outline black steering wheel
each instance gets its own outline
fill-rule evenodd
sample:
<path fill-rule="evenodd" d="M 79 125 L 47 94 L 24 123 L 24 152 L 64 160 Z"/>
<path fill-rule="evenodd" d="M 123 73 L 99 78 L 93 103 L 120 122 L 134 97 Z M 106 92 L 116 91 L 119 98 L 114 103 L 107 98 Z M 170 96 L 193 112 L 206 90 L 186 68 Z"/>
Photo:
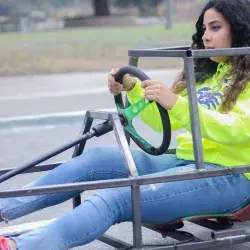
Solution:
<path fill-rule="evenodd" d="M 163 139 L 161 145 L 157 148 L 154 147 L 149 143 L 145 140 L 137 133 L 132 125 L 132 119 L 144 109 L 152 102 L 147 100 L 142 99 L 136 103 L 126 108 L 125 107 L 122 97 L 121 93 L 114 96 L 115 101 L 118 112 L 121 118 L 122 123 L 125 129 L 130 135 L 134 142 L 144 151 L 152 155 L 160 155 L 166 153 L 169 147 L 171 139 L 171 126 L 169 117 L 168 113 L 160 104 L 156 103 L 161 117 L 163 132 Z M 144 72 L 137 68 L 132 66 L 126 66 L 121 68 L 120 68 L 115 76 L 115 80 L 121 84 L 125 74 L 129 74 L 133 75 L 141 80 L 141 81 L 150 80 L 150 79 Z"/>

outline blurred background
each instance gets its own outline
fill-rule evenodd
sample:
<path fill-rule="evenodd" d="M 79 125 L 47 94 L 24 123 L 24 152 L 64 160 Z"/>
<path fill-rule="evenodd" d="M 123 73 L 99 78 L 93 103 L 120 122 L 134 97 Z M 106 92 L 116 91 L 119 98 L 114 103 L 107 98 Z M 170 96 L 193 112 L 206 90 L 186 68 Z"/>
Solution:
<path fill-rule="evenodd" d="M 0 75 L 5 76 L 13 75 L 40 74 L 100 70 L 105 70 L 127 64 L 127 53 L 128 49 L 146 48 L 190 44 L 195 22 L 200 11 L 206 0 L 70 0 L 0 0 L 0 44 L 1 48 L 0 57 Z M 142 66 L 146 68 L 168 68 L 179 67 L 181 61 L 174 59 L 144 60 Z"/>

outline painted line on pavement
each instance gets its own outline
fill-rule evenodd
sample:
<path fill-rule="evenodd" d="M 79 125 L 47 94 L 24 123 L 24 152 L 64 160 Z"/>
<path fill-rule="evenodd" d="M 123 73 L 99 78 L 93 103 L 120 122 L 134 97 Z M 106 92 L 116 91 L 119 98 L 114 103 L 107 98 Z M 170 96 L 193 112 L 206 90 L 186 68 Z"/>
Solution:
<path fill-rule="evenodd" d="M 78 90 L 58 92 L 50 92 L 26 94 L 7 96 L 0 96 L 0 101 L 10 101 L 23 100 L 27 100 L 49 98 L 61 97 L 72 96 L 87 95 L 92 94 L 109 93 L 107 87 L 99 88 L 101 87 L 93 89 L 89 88 L 85 90 Z"/>

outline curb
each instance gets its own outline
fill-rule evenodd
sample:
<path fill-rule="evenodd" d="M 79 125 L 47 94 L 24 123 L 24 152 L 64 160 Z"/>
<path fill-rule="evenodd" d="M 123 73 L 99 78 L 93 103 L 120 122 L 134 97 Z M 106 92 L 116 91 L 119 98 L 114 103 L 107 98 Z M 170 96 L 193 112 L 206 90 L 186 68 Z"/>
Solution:
<path fill-rule="evenodd" d="M 40 115 L 22 116 L 0 118 L 0 130 L 5 129 L 10 129 L 20 127 L 42 126 L 44 125 L 67 124 L 79 123 L 83 122 L 85 115 L 87 111 L 85 110 L 83 111 L 77 111 L 58 113 L 44 114 Z M 97 111 L 115 112 L 117 110 L 113 109 L 101 109 Z"/>

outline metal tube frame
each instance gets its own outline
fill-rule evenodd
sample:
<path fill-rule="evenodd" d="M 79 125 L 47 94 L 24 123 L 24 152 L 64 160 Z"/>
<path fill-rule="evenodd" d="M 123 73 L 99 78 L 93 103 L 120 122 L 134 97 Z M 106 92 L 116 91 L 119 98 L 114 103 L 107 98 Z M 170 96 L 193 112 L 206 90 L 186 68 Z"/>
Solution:
<path fill-rule="evenodd" d="M 90 131 L 94 119 L 108 120 L 111 121 L 118 144 L 124 158 L 128 172 L 130 173 L 130 177 L 121 179 L 86 182 L 75 183 L 29 188 L 19 189 L 0 192 L 0 198 L 24 196 L 36 195 L 74 191 L 82 191 L 106 188 L 131 186 L 133 209 L 133 246 L 127 243 L 104 234 L 99 240 L 116 247 L 118 249 L 145 249 L 142 243 L 142 230 L 140 202 L 140 185 L 186 180 L 250 172 L 250 165 L 214 170 L 204 171 L 203 153 L 201 140 L 200 123 L 198 113 L 198 106 L 195 87 L 194 62 L 194 58 L 224 55 L 228 55 L 232 56 L 237 55 L 250 54 L 250 47 L 214 50 L 191 50 L 188 46 L 183 47 L 163 48 L 159 48 L 147 50 L 133 50 L 129 51 L 129 65 L 137 66 L 139 57 L 182 57 L 184 61 L 187 83 L 188 95 L 191 101 L 189 106 L 195 158 L 196 166 L 196 171 L 194 172 L 171 175 L 156 175 L 153 177 L 143 176 L 139 176 L 129 148 L 129 138 L 124 131 L 119 117 L 117 113 L 113 113 L 90 111 L 86 113 L 83 126 L 80 134 L 84 134 Z M 223 246 L 237 244 L 245 242 L 250 242 L 250 235 L 243 230 L 229 230 L 218 233 L 211 233 L 211 240 L 200 240 L 197 242 L 190 242 L 173 244 L 162 246 L 152 246 L 151 250 L 166 249 L 180 250 L 185 249 L 202 249 L 202 248 Z M 35 165 L 32 170 L 30 169 L 24 173 L 28 173 L 42 171 L 47 171 L 56 167 L 61 163 L 55 163 L 46 165 Z M 83 153 L 86 142 L 79 142 L 74 149 L 73 158 Z M 81 203 L 80 196 L 73 200 L 74 207 Z M 3 174 L 12 169 L 2 169 L 0 174 Z"/>

